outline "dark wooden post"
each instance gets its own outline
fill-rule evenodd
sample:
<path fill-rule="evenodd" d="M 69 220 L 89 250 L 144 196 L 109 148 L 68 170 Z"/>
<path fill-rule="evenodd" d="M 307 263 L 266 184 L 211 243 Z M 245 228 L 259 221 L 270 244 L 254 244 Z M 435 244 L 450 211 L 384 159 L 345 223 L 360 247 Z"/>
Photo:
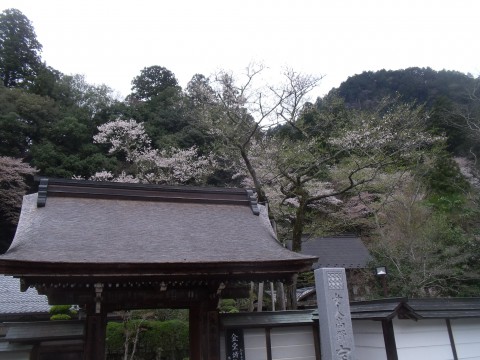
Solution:
<path fill-rule="evenodd" d="M 398 357 L 396 344 L 394 330 L 392 320 L 382 320 L 382 327 L 384 339 L 385 347 L 386 350 L 387 360 L 398 360 Z"/>
<path fill-rule="evenodd" d="M 88 312 L 86 317 L 85 332 L 85 339 L 84 356 L 84 360 L 105 360 L 106 327 L 107 323 L 107 318 L 106 313 L 102 312 L 99 314 L 94 313 L 88 314 Z"/>
<path fill-rule="evenodd" d="M 208 360 L 220 360 L 220 344 L 219 321 L 219 311 L 215 309 L 208 311 L 207 316 L 207 320 L 208 332 L 207 330 L 208 338 L 207 340 L 208 344 Z"/>
<path fill-rule="evenodd" d="M 219 315 L 216 307 L 217 301 L 203 301 L 201 303 L 191 306 L 189 312 L 190 360 L 220 360 L 220 344 L 219 321 Z"/>
<path fill-rule="evenodd" d="M 199 304 L 195 304 L 189 308 L 189 352 L 190 356 L 189 357 L 190 360 L 203 360 L 204 358 L 202 355 L 203 351 L 202 349 L 203 339 L 202 324 L 203 326 L 202 315 L 202 306 Z"/>
<path fill-rule="evenodd" d="M 102 295 L 104 286 L 101 282 L 94 285 L 95 293 L 95 303 L 87 304 L 87 312 L 85 330 L 84 360 L 105 360 L 107 313 L 102 305 Z"/>

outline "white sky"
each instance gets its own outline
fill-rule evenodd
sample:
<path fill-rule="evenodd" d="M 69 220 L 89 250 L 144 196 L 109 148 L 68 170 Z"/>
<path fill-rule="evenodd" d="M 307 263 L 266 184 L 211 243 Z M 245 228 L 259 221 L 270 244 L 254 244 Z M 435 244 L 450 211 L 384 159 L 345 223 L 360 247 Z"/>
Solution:
<path fill-rule="evenodd" d="M 155 65 L 164 66 L 173 72 L 183 88 L 196 72 L 207 76 L 219 69 L 240 71 L 253 61 L 261 62 L 279 72 L 283 65 L 304 73 L 325 76 L 316 95 L 323 95 L 351 76 L 369 70 L 389 69 L 394 70 L 415 66 L 459 71 L 477 76 L 480 72 L 480 50 L 479 31 L 480 1 L 476 0 L 281 0 L 172 0 L 166 1 L 78 0 L 0 0 L 0 11 L 12 7 L 20 10 L 32 21 L 38 39 L 43 46 L 42 58 L 49 65 L 67 74 L 84 74 L 88 82 L 108 85 L 125 96 L 130 93 L 131 81 L 145 67 Z"/>

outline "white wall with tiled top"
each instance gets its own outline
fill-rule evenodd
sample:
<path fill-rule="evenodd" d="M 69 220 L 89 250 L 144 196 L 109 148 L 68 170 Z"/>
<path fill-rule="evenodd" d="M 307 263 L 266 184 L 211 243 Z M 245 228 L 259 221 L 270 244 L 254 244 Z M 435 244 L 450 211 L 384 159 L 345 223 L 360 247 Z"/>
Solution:
<path fill-rule="evenodd" d="M 394 319 L 393 324 L 397 349 L 398 359 L 403 360 L 423 359 L 428 360 L 452 360 L 454 359 L 445 319 L 431 319 L 433 320 L 424 319 L 416 321 L 406 319 L 404 320 Z"/>
<path fill-rule="evenodd" d="M 459 360 L 480 360 L 480 319 L 452 319 L 450 322 L 453 336 L 455 343 L 457 355 Z"/>
<path fill-rule="evenodd" d="M 357 360 L 387 360 L 386 352 L 383 334 L 382 325 L 381 321 L 361 320 L 352 321 L 352 323 L 355 347 L 355 351 Z"/>

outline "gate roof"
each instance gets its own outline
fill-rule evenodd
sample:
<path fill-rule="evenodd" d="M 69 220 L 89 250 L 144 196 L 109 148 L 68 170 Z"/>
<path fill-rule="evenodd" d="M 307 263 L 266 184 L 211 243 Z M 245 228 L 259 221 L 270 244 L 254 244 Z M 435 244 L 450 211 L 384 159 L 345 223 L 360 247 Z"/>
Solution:
<path fill-rule="evenodd" d="M 178 187 L 50 179 L 41 179 L 38 193 L 25 196 L 16 235 L 8 251 L 0 257 L 0 272 L 18 276 L 101 276 L 108 277 L 137 276 L 179 278 L 195 276 L 199 278 L 217 277 L 248 280 L 268 280 L 289 278 L 295 273 L 309 269 L 316 258 L 292 252 L 282 246 L 277 240 L 268 219 L 266 209 L 256 203 L 252 192 L 244 189 Z"/>

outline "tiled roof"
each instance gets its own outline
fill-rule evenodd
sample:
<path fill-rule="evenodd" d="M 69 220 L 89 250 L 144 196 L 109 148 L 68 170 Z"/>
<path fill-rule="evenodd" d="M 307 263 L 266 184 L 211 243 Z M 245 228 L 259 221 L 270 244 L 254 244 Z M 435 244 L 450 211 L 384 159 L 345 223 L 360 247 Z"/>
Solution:
<path fill-rule="evenodd" d="M 352 319 L 373 319 L 377 320 L 394 318 L 396 315 L 400 318 L 423 319 L 448 318 L 476 318 L 480 317 L 480 298 L 440 298 L 418 299 L 395 298 L 385 299 L 369 301 L 353 302 L 350 305 Z"/>
<path fill-rule="evenodd" d="M 0 315 L 11 314 L 41 313 L 43 312 L 48 313 L 50 307 L 48 303 L 47 297 L 43 295 L 39 295 L 35 289 L 30 288 L 25 292 L 20 292 L 20 280 L 9 276 L 0 276 Z"/>
<path fill-rule="evenodd" d="M 7 333 L 4 340 L 12 342 L 51 341 L 70 340 L 83 339 L 84 337 L 85 325 L 83 321 L 73 320 L 68 321 L 42 321 L 32 322 L 10 323 Z"/>
<path fill-rule="evenodd" d="M 357 268 L 365 268 L 371 260 L 371 256 L 360 238 L 352 236 L 340 236 L 316 238 L 305 236 L 302 242 L 302 249 L 301 253 L 318 257 L 318 261 L 313 266 L 314 269 L 320 268 L 337 267 L 348 269 Z"/>
<path fill-rule="evenodd" d="M 292 263 L 308 265 L 315 261 L 313 257 L 295 253 L 281 246 L 276 239 L 264 208 L 260 206 L 260 216 L 256 215 L 246 190 L 240 189 L 209 190 L 193 188 L 137 187 L 115 184 L 110 188 L 105 182 L 81 187 L 76 183 L 67 182 L 51 186 L 55 191 L 47 191 L 46 205 L 39 204 L 37 194 L 25 195 L 16 235 L 8 251 L 0 257 L 0 268 L 9 261 L 25 263 L 72 264 L 82 265 L 135 264 L 190 265 L 195 264 L 240 263 L 260 266 L 262 262 L 282 262 L 282 270 Z"/>

